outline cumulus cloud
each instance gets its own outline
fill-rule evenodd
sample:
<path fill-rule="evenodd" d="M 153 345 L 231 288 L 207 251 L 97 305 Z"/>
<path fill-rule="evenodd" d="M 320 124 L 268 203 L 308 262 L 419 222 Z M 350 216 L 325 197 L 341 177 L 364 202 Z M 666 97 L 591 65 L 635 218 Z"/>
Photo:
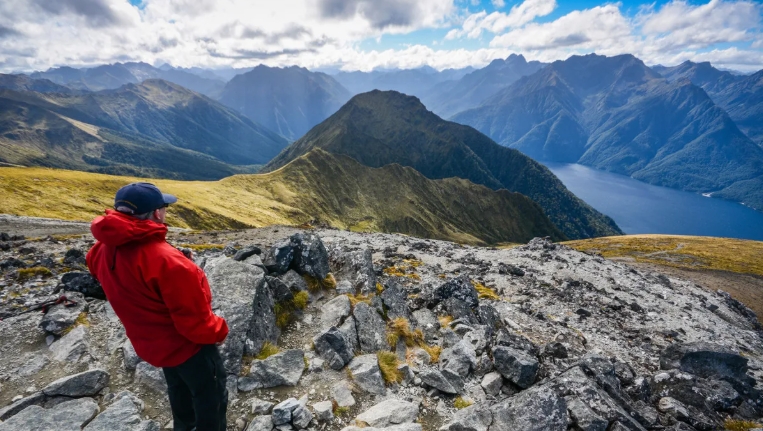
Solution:
<path fill-rule="evenodd" d="M 488 14 L 484 11 L 482 11 L 469 15 L 464 21 L 461 28 L 452 30 L 446 35 L 446 39 L 450 40 L 466 36 L 469 38 L 476 38 L 480 36 L 484 30 L 494 33 L 498 33 L 510 28 L 514 28 L 522 26 L 530 22 L 539 17 L 545 16 L 553 12 L 557 8 L 556 0 L 525 0 L 520 4 L 512 7 L 509 13 L 495 12 Z"/>

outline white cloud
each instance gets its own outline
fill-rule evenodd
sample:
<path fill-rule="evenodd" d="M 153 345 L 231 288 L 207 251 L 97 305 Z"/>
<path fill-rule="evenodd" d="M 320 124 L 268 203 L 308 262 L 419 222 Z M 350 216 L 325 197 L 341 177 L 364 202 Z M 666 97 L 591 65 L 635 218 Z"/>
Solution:
<path fill-rule="evenodd" d="M 549 22 L 536 21 L 557 9 L 556 0 L 525 0 L 505 12 L 464 12 L 473 0 L 281 0 L 273 2 L 242 0 L 144 0 L 141 10 L 124 0 L 0 0 L 0 72 L 43 69 L 60 65 L 83 66 L 124 61 L 168 62 L 183 67 L 251 66 L 262 63 L 274 66 L 341 67 L 347 70 L 368 70 L 379 67 L 416 67 L 427 65 L 437 68 L 480 66 L 513 53 L 522 53 L 530 60 L 551 61 L 591 52 L 607 55 L 632 53 L 649 64 L 676 64 L 685 60 L 710 61 L 719 66 L 747 70 L 763 68 L 762 4 L 748 0 L 710 0 L 701 6 L 676 0 L 661 7 L 647 6 L 634 16 L 625 15 L 621 4 L 608 4 L 572 12 Z M 404 34 L 426 28 L 450 28 L 442 44 L 455 49 L 436 49 L 415 43 L 399 49 L 369 50 L 360 48 L 360 42 L 395 34 Z M 480 44 L 480 35 L 491 34 L 490 44 L 477 49 L 457 49 L 460 43 Z"/>
<path fill-rule="evenodd" d="M 496 8 L 500 9 L 504 7 L 505 7 L 505 1 L 503 0 L 491 0 L 492 5 Z"/>
<path fill-rule="evenodd" d="M 457 39 L 465 36 L 469 38 L 476 38 L 480 36 L 484 30 L 494 33 L 498 33 L 510 28 L 514 28 L 522 26 L 530 22 L 539 17 L 545 16 L 553 12 L 557 8 L 556 0 L 525 0 L 520 4 L 512 7 L 508 14 L 501 12 L 495 12 L 487 14 L 484 10 L 470 15 L 464 20 L 461 29 L 456 29 L 452 30 L 447 34 L 446 39 Z"/>

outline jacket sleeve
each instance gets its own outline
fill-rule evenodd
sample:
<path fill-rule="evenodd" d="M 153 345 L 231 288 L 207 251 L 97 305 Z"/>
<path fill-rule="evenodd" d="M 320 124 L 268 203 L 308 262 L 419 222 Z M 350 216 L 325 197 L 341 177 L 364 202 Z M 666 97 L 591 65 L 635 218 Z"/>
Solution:
<path fill-rule="evenodd" d="M 166 258 L 158 274 L 153 274 L 164 302 L 167 307 L 176 328 L 181 335 L 198 344 L 214 344 L 222 341 L 227 337 L 228 329 L 226 321 L 213 313 L 210 302 L 211 296 L 207 280 L 203 271 L 177 251 L 180 258 L 173 256 Z"/>

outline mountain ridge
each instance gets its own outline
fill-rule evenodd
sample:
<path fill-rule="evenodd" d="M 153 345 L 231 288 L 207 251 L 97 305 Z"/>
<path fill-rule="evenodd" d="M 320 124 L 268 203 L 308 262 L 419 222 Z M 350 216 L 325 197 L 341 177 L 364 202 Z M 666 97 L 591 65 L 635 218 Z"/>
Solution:
<path fill-rule="evenodd" d="M 549 236 L 558 240 L 566 238 L 543 213 L 542 209 L 526 196 L 504 190 L 497 191 L 457 178 L 430 180 L 411 168 L 395 164 L 377 168 L 365 166 L 350 158 L 316 149 L 274 172 L 254 175 L 236 175 L 214 182 L 185 182 L 152 179 L 163 191 L 177 195 L 180 200 L 173 208 L 169 220 L 175 226 L 199 229 L 227 229 L 280 224 L 300 225 L 310 222 L 324 223 L 344 229 L 403 233 L 427 238 L 444 239 L 473 244 L 491 244 L 528 241 L 536 236 Z M 0 203 L 12 214 L 75 220 L 91 218 L 113 204 L 113 190 L 135 179 L 78 172 L 29 168 L 0 168 Z M 81 202 L 63 212 L 62 203 Z M 25 190 L 14 195 L 10 190 Z M 389 189 L 391 182 L 398 185 Z"/>
<path fill-rule="evenodd" d="M 354 97 L 336 113 L 287 148 L 263 168 L 263 172 L 272 171 L 317 147 L 333 153 L 347 155 L 367 166 L 378 167 L 394 163 L 412 167 L 428 178 L 460 177 L 496 190 L 503 188 L 524 194 L 540 204 L 551 220 L 569 237 L 586 237 L 622 233 L 613 221 L 599 213 L 570 193 L 550 171 L 517 151 L 501 147 L 484 135 L 469 127 L 444 121 L 426 109 L 417 98 L 392 91 L 371 91 Z"/>

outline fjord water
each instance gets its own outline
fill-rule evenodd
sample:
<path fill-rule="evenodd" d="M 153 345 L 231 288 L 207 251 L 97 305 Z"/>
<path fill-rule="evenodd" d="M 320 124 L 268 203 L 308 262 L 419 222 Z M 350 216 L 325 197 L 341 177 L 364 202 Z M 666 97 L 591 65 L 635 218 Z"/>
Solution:
<path fill-rule="evenodd" d="M 726 237 L 757 240 L 763 240 L 763 213 L 754 210 L 737 203 L 707 197 L 693 193 L 651 185 L 628 177 L 599 170 L 576 164 L 570 164 L 543 162 L 564 184 L 568 189 L 599 211 L 613 218 L 622 230 L 628 234 L 639 234 L 646 233 L 692 235 Z"/>

